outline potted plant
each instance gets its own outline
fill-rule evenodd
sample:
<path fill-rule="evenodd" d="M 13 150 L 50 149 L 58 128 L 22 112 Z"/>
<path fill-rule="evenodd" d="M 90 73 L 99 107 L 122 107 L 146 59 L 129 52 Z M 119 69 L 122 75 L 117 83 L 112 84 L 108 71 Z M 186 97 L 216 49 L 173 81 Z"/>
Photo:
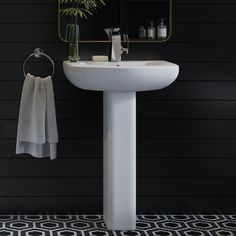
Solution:
<path fill-rule="evenodd" d="M 83 18 L 88 19 L 88 15 L 92 16 L 96 12 L 98 8 L 105 6 L 105 1 L 103 0 L 58 0 L 59 18 L 59 36 L 64 42 L 68 42 L 69 44 L 69 55 L 68 59 L 71 61 L 77 61 L 80 59 L 79 54 L 78 46 L 79 40 L 79 29 L 78 18 Z M 60 32 L 60 20 L 61 16 L 71 17 L 70 18 L 71 22 L 66 27 L 66 31 L 65 38 L 62 38 Z"/>

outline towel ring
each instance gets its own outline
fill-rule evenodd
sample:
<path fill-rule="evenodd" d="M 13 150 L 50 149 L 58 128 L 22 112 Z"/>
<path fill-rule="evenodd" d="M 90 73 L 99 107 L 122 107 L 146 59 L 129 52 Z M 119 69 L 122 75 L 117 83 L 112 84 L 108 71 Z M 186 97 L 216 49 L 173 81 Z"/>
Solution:
<path fill-rule="evenodd" d="M 39 48 L 35 48 L 34 52 L 28 56 L 26 58 L 23 64 L 23 72 L 24 76 L 26 76 L 25 67 L 26 64 L 29 59 L 34 56 L 35 58 L 39 58 L 43 56 L 45 56 L 51 63 L 53 67 L 52 70 L 51 78 L 54 74 L 55 70 L 55 66 L 54 62 L 47 54 L 43 53 L 43 50 Z"/>

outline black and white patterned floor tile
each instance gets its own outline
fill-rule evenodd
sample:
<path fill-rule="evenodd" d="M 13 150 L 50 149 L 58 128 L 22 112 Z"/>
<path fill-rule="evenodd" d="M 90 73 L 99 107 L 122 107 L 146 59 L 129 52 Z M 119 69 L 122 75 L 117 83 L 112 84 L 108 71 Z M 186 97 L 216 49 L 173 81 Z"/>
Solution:
<path fill-rule="evenodd" d="M 141 215 L 137 216 L 137 231 L 111 231 L 107 230 L 105 224 L 101 215 L 0 215 L 0 236 L 236 236 L 236 215 Z"/>

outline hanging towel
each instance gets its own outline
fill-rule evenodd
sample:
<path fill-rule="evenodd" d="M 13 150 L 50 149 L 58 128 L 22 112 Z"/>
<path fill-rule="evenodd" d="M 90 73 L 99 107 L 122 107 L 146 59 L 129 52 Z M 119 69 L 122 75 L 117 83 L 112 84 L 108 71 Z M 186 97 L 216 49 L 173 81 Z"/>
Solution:
<path fill-rule="evenodd" d="M 56 159 L 57 153 L 58 134 L 57 127 L 55 108 L 54 94 L 51 76 L 45 77 L 47 78 L 36 77 L 28 73 L 24 82 L 20 106 L 18 125 L 17 135 L 16 150 L 16 154 L 26 153 L 39 158 L 44 157 L 48 157 L 52 160 Z"/>

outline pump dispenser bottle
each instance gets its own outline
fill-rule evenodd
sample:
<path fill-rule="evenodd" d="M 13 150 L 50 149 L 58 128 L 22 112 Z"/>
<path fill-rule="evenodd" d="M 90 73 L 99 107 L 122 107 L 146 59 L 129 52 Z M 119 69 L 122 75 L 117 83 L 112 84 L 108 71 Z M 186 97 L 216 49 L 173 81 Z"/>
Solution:
<path fill-rule="evenodd" d="M 151 39 L 155 39 L 156 34 L 156 30 L 154 26 L 154 22 L 152 21 L 151 20 L 150 25 L 148 29 L 148 39 L 153 40 Z"/>
<path fill-rule="evenodd" d="M 161 40 L 163 40 L 167 38 L 167 28 L 165 24 L 164 23 L 164 19 L 162 18 L 160 23 L 157 28 L 157 38 Z"/>

